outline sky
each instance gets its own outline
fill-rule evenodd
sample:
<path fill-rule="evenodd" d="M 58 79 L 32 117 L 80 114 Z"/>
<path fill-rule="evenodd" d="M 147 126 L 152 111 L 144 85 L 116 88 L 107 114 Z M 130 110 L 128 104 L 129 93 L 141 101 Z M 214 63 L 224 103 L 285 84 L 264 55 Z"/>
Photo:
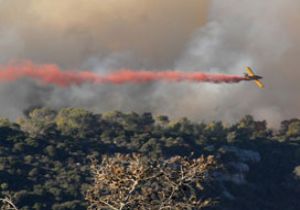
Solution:
<path fill-rule="evenodd" d="M 300 98 L 298 92 L 300 88 L 300 70 L 296 68 L 300 65 L 300 2 L 293 0 L 255 0 L 251 1 L 241 0 L 121 0 L 54 0 L 50 1 L 44 0 L 0 0 L 0 64 L 5 65 L 12 61 L 29 60 L 38 64 L 55 64 L 64 69 L 82 70 L 86 69 L 99 73 L 112 72 L 123 68 L 148 70 L 155 69 L 160 71 L 173 70 L 226 73 L 242 75 L 246 66 L 252 66 L 258 74 L 263 75 L 266 89 L 260 90 L 253 84 L 248 82 L 230 85 L 175 83 L 177 84 L 158 83 L 139 85 L 130 84 L 121 86 L 107 85 L 86 85 L 64 89 L 51 86 L 41 86 L 27 79 L 9 83 L 0 83 L 0 115 L 4 117 L 15 118 L 21 115 L 24 110 L 32 106 L 47 106 L 51 108 L 58 108 L 68 106 L 83 107 L 96 112 L 119 110 L 129 112 L 150 112 L 168 115 L 173 118 L 186 117 L 196 121 L 224 120 L 230 122 L 235 121 L 247 114 L 252 114 L 257 119 L 267 119 L 271 126 L 277 126 L 280 120 L 299 117 Z"/>

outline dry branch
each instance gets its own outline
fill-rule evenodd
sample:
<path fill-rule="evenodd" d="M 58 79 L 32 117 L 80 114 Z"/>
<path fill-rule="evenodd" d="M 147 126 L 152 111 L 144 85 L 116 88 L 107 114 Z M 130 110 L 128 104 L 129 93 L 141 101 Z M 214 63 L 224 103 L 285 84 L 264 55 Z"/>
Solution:
<path fill-rule="evenodd" d="M 211 156 L 205 158 L 203 156 L 197 159 L 189 160 L 185 158 L 177 156 L 165 161 L 155 162 L 147 161 L 141 156 L 135 154 L 133 155 L 118 155 L 114 157 L 105 156 L 100 165 L 95 162 L 92 163 L 91 168 L 94 180 L 93 184 L 86 194 L 86 198 L 90 204 L 89 209 L 106 210 L 127 210 L 131 209 L 144 210 L 165 210 L 200 209 L 213 204 L 212 200 L 203 197 L 203 184 L 209 182 L 211 172 L 217 168 L 215 159 Z"/>

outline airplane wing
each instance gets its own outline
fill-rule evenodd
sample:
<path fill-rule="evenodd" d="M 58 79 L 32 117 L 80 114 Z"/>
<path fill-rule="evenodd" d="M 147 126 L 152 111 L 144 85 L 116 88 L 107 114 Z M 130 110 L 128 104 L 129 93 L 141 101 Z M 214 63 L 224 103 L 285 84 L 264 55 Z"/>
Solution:
<path fill-rule="evenodd" d="M 246 67 L 247 72 L 249 76 L 255 76 L 254 72 L 253 71 L 250 67 Z"/>
<path fill-rule="evenodd" d="M 264 84 L 259 80 L 255 80 L 256 85 L 260 88 L 264 88 Z"/>

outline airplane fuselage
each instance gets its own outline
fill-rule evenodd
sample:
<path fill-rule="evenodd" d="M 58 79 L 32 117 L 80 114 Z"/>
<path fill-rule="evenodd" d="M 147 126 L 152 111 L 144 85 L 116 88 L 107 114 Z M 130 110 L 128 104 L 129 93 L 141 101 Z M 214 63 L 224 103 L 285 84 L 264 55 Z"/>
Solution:
<path fill-rule="evenodd" d="M 248 80 L 259 80 L 263 78 L 263 77 L 257 75 L 251 76 L 252 75 L 245 74 L 245 79 Z"/>

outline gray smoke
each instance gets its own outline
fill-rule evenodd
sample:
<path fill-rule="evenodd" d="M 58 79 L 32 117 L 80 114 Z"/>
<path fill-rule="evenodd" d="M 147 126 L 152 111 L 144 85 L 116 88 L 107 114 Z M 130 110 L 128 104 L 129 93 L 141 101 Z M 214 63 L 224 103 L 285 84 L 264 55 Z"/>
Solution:
<path fill-rule="evenodd" d="M 228 85 L 198 84 L 173 84 L 157 83 L 145 85 L 136 85 L 114 86 L 110 85 L 96 86 L 88 85 L 66 89 L 60 89 L 52 87 L 40 87 L 26 80 L 0 86 L 0 112 L 2 116 L 17 117 L 27 106 L 44 105 L 52 107 L 75 106 L 85 107 L 95 111 L 108 111 L 115 110 L 143 112 L 148 111 L 169 115 L 175 118 L 185 116 L 198 120 L 223 120 L 231 122 L 247 114 L 252 114 L 259 119 L 267 119 L 274 127 L 281 119 L 299 117 L 300 98 L 297 93 L 299 89 L 299 72 L 297 68 L 300 63 L 300 29 L 299 20 L 300 2 L 293 0 L 268 0 L 264 1 L 228 0 L 207 2 L 202 0 L 166 0 L 162 1 L 152 0 L 97 1 L 71 0 L 54 1 L 38 0 L 21 1 L 13 0 L 1 0 L 0 5 L 0 60 L 3 64 L 13 59 L 29 59 L 37 63 L 55 63 L 63 68 L 72 69 L 89 69 L 102 73 L 121 68 L 146 69 L 173 69 L 243 74 L 245 66 L 250 65 L 265 78 L 266 90 L 260 90 L 251 83 Z"/>
<path fill-rule="evenodd" d="M 50 0 L 30 0 L 26 1 L 12 0 L 0 0 L 0 63 L 5 64 L 12 60 L 30 59 L 35 63 L 53 63 L 67 69 L 89 69 L 101 72 L 112 71 L 119 68 L 148 69 L 161 69 L 172 68 L 175 60 L 180 54 L 195 30 L 205 23 L 207 10 L 207 0 L 121 0 Z M 31 81 L 22 81 L 11 84 L 1 84 L 0 91 L 0 115 L 14 118 L 20 115 L 25 108 L 37 105 L 46 105 L 51 107 L 74 106 L 82 106 L 97 111 L 106 111 L 114 109 L 119 109 L 127 111 L 135 110 L 140 111 L 153 110 L 151 103 L 156 104 L 161 103 L 150 100 L 155 85 L 118 87 L 108 86 L 93 86 L 75 87 L 69 90 L 63 90 L 52 87 L 39 89 Z"/>
<path fill-rule="evenodd" d="M 205 115 L 211 118 L 230 120 L 235 120 L 246 114 L 251 114 L 260 119 L 267 119 L 272 126 L 277 126 L 280 120 L 285 118 L 299 117 L 300 98 L 298 92 L 300 85 L 299 86 L 300 73 L 297 68 L 300 64 L 299 56 L 300 48 L 299 40 L 300 30 L 299 22 L 300 18 L 299 12 L 300 6 L 300 2 L 292 0 L 283 1 L 279 0 L 265 1 L 226 0 L 224 1 L 213 1 L 211 7 L 207 23 L 204 27 L 200 28 L 190 46 L 178 63 L 179 68 L 196 70 L 197 68 L 204 69 L 210 69 L 213 71 L 225 71 L 229 73 L 242 73 L 242 69 L 248 65 L 253 66 L 258 74 L 263 75 L 266 85 L 266 89 L 262 91 L 256 88 L 254 84 L 248 83 L 234 87 L 219 86 L 205 91 L 202 87 L 195 87 L 194 90 L 200 95 L 198 104 L 202 105 L 201 100 L 206 100 L 205 95 L 214 95 L 214 99 L 210 100 L 205 107 L 200 109 Z M 217 109 L 212 110 L 213 106 Z"/>

